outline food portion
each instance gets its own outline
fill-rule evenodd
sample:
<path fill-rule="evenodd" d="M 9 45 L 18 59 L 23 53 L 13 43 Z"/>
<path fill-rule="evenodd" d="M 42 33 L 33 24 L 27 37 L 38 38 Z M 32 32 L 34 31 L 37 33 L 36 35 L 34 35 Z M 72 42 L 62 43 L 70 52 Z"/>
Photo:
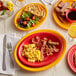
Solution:
<path fill-rule="evenodd" d="M 24 28 L 28 28 L 33 27 L 37 26 L 35 25 L 38 24 L 41 18 L 29 12 L 23 11 L 23 12 L 20 18 L 17 19 L 18 26 Z"/>
<path fill-rule="evenodd" d="M 58 45 L 59 47 L 59 42 L 54 42 L 51 40 L 49 40 L 45 37 L 41 39 L 41 38 L 37 36 L 33 38 L 32 37 L 31 44 L 27 45 L 24 45 L 22 55 L 23 56 L 27 58 L 29 62 L 34 62 L 38 61 L 39 62 L 44 60 L 45 56 L 51 56 L 55 53 L 59 52 Z"/>
<path fill-rule="evenodd" d="M 76 20 L 76 11 L 70 11 L 68 14 L 68 18 L 71 20 Z"/>
<path fill-rule="evenodd" d="M 24 45 L 23 49 L 22 56 L 27 57 L 27 58 L 29 62 L 33 62 L 37 61 L 39 61 L 37 62 L 42 61 L 40 50 L 37 49 L 35 45 L 36 44 L 31 44 L 27 45 Z"/>
<path fill-rule="evenodd" d="M 74 64 L 76 68 L 76 50 L 74 53 Z"/>
<path fill-rule="evenodd" d="M 73 1 L 72 8 L 76 9 L 76 0 L 74 3 Z"/>
<path fill-rule="evenodd" d="M 76 9 L 76 1 L 74 1 L 71 5 L 69 4 L 71 3 L 67 2 L 60 1 L 55 8 L 54 7 L 56 14 L 57 12 L 57 16 L 62 23 L 68 22 L 66 18 L 66 12 L 71 9 L 73 8 Z"/>
<path fill-rule="evenodd" d="M 14 5 L 11 0 L 0 0 L 0 16 L 7 14 L 5 13 L 10 14 L 8 13 L 13 11 L 13 9 Z"/>
<path fill-rule="evenodd" d="M 22 11 L 20 15 L 17 19 L 17 26 L 23 28 L 28 29 L 29 28 L 34 27 L 40 23 L 41 23 L 41 22 L 45 17 L 47 13 L 47 11 L 43 6 L 43 5 L 37 3 L 33 3 L 33 4 L 26 5 L 24 9 Z"/>
<path fill-rule="evenodd" d="M 44 5 L 33 3 L 35 4 L 31 4 L 27 6 L 26 6 L 24 10 L 27 11 L 28 11 L 37 16 L 41 17 L 45 17 L 46 13 L 46 9 L 42 6 Z"/>

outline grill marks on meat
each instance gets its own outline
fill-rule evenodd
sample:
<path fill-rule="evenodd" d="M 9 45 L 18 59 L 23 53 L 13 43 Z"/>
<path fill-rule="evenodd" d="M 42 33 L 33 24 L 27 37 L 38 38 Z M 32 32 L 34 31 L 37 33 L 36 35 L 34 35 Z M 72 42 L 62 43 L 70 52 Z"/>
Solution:
<path fill-rule="evenodd" d="M 48 44 L 55 45 L 59 45 L 59 42 L 53 42 L 50 40 L 49 39 Z"/>
<path fill-rule="evenodd" d="M 42 45 L 39 37 L 37 35 L 36 38 L 32 38 L 32 43 L 36 45 L 38 50 L 42 49 L 41 48 L 41 44 Z"/>
<path fill-rule="evenodd" d="M 61 17 L 63 18 L 64 21 L 66 18 L 66 13 L 71 7 L 69 3 L 67 2 L 65 3 L 62 1 L 61 0 L 55 8 L 56 13 Z"/>
<path fill-rule="evenodd" d="M 45 55 L 49 56 L 54 54 L 52 53 L 59 52 L 59 48 L 58 50 L 56 46 L 60 45 L 59 44 L 59 42 L 53 42 L 50 40 L 48 40 L 45 36 L 43 39 L 39 39 L 41 38 L 37 36 L 34 38 L 32 38 L 32 43 L 36 45 L 37 49 L 39 49 L 41 52 L 41 56 L 43 60 L 44 58 Z"/>

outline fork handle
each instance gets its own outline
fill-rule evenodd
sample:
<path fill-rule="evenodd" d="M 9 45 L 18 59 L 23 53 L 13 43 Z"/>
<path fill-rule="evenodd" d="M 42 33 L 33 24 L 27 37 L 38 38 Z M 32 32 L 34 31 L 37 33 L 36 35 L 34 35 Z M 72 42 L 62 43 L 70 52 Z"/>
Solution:
<path fill-rule="evenodd" d="M 13 68 L 14 66 L 13 60 L 11 55 L 11 51 L 10 53 L 11 50 L 9 50 L 10 62 L 11 67 Z"/>
<path fill-rule="evenodd" d="M 3 63 L 2 68 L 5 72 L 6 68 L 5 59 L 5 51 L 3 57 Z"/>

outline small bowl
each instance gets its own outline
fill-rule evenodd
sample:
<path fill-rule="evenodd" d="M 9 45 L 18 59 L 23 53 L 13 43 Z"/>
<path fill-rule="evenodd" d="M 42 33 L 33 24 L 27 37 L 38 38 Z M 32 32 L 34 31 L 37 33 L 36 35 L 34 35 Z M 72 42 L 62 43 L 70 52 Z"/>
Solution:
<path fill-rule="evenodd" d="M 66 17 L 67 21 L 71 23 L 76 22 L 76 20 L 71 20 L 68 16 L 69 13 L 72 12 L 76 12 L 76 9 L 69 9 L 66 13 Z"/>

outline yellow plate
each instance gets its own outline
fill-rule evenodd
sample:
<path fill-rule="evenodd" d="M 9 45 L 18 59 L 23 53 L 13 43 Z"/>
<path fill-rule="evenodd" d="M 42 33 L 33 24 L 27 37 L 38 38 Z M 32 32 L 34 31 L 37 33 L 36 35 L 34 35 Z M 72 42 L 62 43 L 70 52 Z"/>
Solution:
<path fill-rule="evenodd" d="M 54 9 L 60 1 L 67 2 L 71 3 L 70 4 L 70 6 L 73 2 L 74 1 L 76 0 L 60 0 L 54 5 L 53 12 L 53 18 L 58 25 L 59 26 L 64 29 L 68 30 L 68 29 L 71 24 L 67 22 L 63 23 L 61 22 L 57 16 L 57 14 Z"/>
<path fill-rule="evenodd" d="M 47 16 L 47 9 L 43 4 L 37 3 L 32 3 L 30 4 L 29 4 L 20 9 L 15 16 L 14 21 L 15 26 L 19 29 L 24 31 L 29 30 L 30 30 L 34 29 L 38 27 L 43 23 Z M 46 10 L 46 14 L 44 18 L 34 27 L 30 27 L 29 29 L 25 29 L 25 28 L 18 27 L 17 23 L 17 19 L 23 11 L 25 8 L 26 7 L 32 4 L 36 4 L 40 5 Z"/>
<path fill-rule="evenodd" d="M 22 68 L 26 70 L 35 72 L 36 71 L 42 71 L 50 68 L 57 64 L 62 58 L 64 56 L 66 49 L 66 41 L 63 36 L 59 33 L 55 31 L 47 29 L 45 30 L 38 30 L 30 33 L 23 37 L 18 43 L 15 48 L 14 53 L 14 57 L 17 64 Z M 55 34 L 59 37 L 60 37 L 63 43 L 63 50 L 61 54 L 58 58 L 59 59 L 55 59 L 57 60 L 52 63 L 43 67 L 36 68 L 27 66 L 22 64 L 19 60 L 17 56 L 17 49 L 19 45 L 21 42 L 22 41 L 27 37 L 33 34 L 38 33 L 40 32 L 46 32 Z"/>

